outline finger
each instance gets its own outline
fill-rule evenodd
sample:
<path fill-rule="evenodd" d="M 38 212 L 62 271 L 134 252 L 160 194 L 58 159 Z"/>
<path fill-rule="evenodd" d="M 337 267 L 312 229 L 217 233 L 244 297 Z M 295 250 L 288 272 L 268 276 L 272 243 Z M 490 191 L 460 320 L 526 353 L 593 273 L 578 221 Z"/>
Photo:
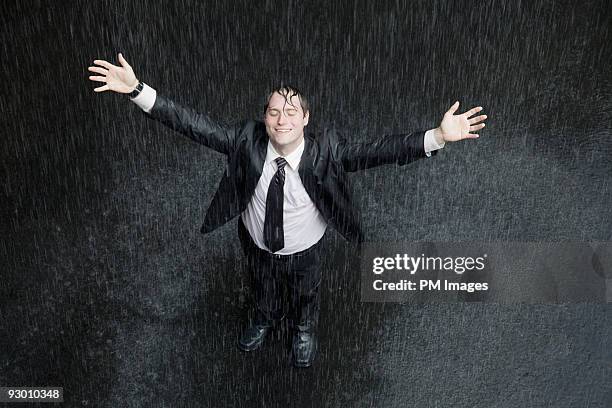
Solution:
<path fill-rule="evenodd" d="M 484 128 L 485 126 L 485 124 L 483 123 L 479 124 L 471 126 L 470 125 L 469 131 L 472 131 Z"/>
<path fill-rule="evenodd" d="M 96 88 L 94 88 L 94 91 L 97 92 L 101 92 L 106 91 L 110 89 L 108 85 L 106 85 Z"/>
<path fill-rule="evenodd" d="M 120 52 L 118 55 L 118 59 L 121 65 L 125 68 L 131 67 L 130 66 L 124 58 L 122 54 Z"/>
<path fill-rule="evenodd" d="M 459 101 L 456 101 L 450 108 L 447 113 L 454 114 L 457 110 L 459 107 Z"/>
<path fill-rule="evenodd" d="M 479 138 L 479 135 L 477 134 L 472 134 L 468 133 L 465 138 L 468 139 L 474 139 Z"/>
<path fill-rule="evenodd" d="M 88 66 L 88 70 L 94 72 L 105 75 L 107 75 L 109 71 L 103 68 L 99 67 L 90 66 L 89 68 Z"/>
<path fill-rule="evenodd" d="M 475 114 L 483 109 L 482 107 L 476 107 L 471 109 L 465 113 L 463 114 L 467 117 L 469 117 Z"/>
<path fill-rule="evenodd" d="M 93 81 L 104 82 L 106 83 L 107 81 L 106 77 L 100 76 L 89 76 L 89 79 Z"/>
<path fill-rule="evenodd" d="M 110 70 L 111 69 L 115 67 L 115 66 L 104 60 L 94 60 L 94 64 L 100 65 Z"/>
<path fill-rule="evenodd" d="M 485 120 L 487 117 L 487 115 L 480 115 L 480 116 L 470 119 L 468 121 L 470 124 L 474 124 L 481 121 Z"/>

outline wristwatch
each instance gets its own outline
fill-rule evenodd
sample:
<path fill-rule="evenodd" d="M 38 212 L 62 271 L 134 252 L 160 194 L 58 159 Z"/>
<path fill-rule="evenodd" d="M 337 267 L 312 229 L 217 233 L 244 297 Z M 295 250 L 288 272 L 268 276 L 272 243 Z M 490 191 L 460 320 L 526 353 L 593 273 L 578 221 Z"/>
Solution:
<path fill-rule="evenodd" d="M 134 90 L 130 93 L 128 95 L 129 98 L 134 98 L 139 95 L 142 90 L 144 86 L 144 83 L 140 81 L 139 82 Z"/>

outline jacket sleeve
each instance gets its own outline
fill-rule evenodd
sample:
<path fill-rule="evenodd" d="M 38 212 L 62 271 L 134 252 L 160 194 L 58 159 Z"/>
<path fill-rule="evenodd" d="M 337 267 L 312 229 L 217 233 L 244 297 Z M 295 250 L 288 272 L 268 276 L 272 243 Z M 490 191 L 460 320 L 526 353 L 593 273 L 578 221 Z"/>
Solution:
<path fill-rule="evenodd" d="M 358 143 L 349 143 L 345 138 L 338 136 L 335 140 L 336 159 L 340 161 L 345 171 L 350 172 L 356 171 L 387 164 L 392 164 L 405 165 L 418 159 L 427 157 L 424 148 L 424 141 L 425 131 L 418 131 L 410 134 L 402 134 L 386 135 L 374 140 L 370 142 Z M 432 151 L 431 156 L 436 155 L 438 151 Z"/>
<path fill-rule="evenodd" d="M 157 94 L 154 105 L 149 113 L 143 112 L 147 116 L 186 136 L 192 140 L 216 151 L 228 155 L 235 147 L 235 142 L 239 127 L 223 126 L 213 120 L 207 115 L 182 106 L 163 96 Z"/>

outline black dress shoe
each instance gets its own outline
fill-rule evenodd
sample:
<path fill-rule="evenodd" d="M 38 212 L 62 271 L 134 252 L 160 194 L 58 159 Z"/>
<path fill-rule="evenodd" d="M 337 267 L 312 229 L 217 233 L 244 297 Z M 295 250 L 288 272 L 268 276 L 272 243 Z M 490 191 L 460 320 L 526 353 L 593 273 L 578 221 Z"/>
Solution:
<path fill-rule="evenodd" d="M 270 329 L 270 326 L 265 326 L 256 324 L 248 327 L 244 332 L 240 338 L 238 344 L 240 349 L 244 351 L 252 351 L 258 349 L 261 345 L 266 335 Z"/>
<path fill-rule="evenodd" d="M 317 350 L 317 340 L 314 333 L 301 331 L 297 331 L 294 335 L 293 339 L 292 348 L 293 365 L 296 367 L 310 367 L 312 364 L 315 358 Z"/>

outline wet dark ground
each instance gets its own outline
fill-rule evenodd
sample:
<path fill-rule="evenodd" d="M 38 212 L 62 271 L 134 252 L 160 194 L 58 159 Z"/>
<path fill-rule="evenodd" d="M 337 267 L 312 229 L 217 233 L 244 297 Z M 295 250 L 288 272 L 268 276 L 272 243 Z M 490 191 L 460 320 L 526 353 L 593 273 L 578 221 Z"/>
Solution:
<path fill-rule="evenodd" d="M 93 94 L 86 69 L 96 57 L 114 61 L 121 51 L 142 80 L 174 99 L 228 122 L 258 115 L 267 86 L 281 79 L 297 83 L 312 95 L 311 131 L 334 125 L 356 140 L 371 140 L 376 134 L 434 128 L 453 101 L 461 100 L 461 109 L 481 104 L 490 118 L 479 139 L 447 145 L 436 157 L 404 167 L 386 166 L 350 175 L 369 241 L 610 241 L 612 187 L 610 5 L 606 2 L 528 2 L 369 4 L 359 2 L 262 4 L 184 2 L 168 4 L 145 2 L 4 3 L 1 7 L 3 72 L 0 207 L 0 386 L 63 386 L 67 406 L 118 407 L 162 406 L 429 407 L 610 407 L 612 400 L 611 304 L 466 304 L 377 304 L 360 302 L 358 258 L 353 247 L 331 230 L 326 235 L 319 357 L 312 368 L 298 371 L 289 365 L 288 331 L 282 326 L 259 353 L 244 354 L 235 347 L 248 307 L 249 292 L 234 221 L 205 237 L 197 231 L 225 166 L 222 156 L 184 139 L 141 115 L 136 107 L 119 95 Z"/>

